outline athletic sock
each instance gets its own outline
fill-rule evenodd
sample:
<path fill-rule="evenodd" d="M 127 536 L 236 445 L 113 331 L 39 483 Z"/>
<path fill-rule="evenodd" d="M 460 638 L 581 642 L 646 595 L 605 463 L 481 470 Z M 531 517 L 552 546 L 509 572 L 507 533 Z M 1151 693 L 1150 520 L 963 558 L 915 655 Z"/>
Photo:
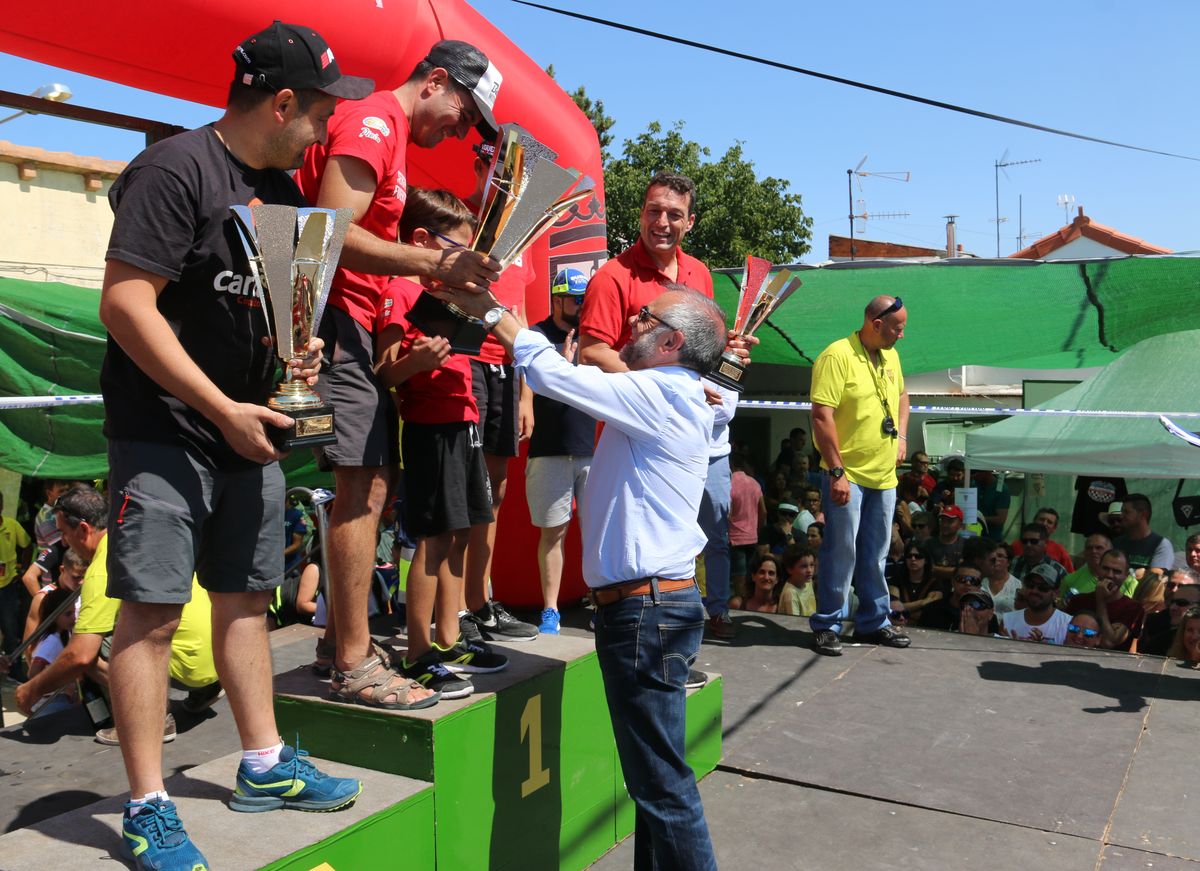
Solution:
<path fill-rule="evenodd" d="M 146 805 L 153 801 L 169 801 L 168 793 L 164 790 L 159 791 L 151 792 L 140 798 L 130 798 L 130 804 L 134 806 L 128 809 L 129 816 L 133 816 L 139 813 L 144 809 Z"/>
<path fill-rule="evenodd" d="M 242 764 L 246 765 L 253 774 L 262 774 L 274 767 L 279 761 L 284 744 L 281 742 L 271 747 L 255 750 L 244 750 L 242 754 Z"/>

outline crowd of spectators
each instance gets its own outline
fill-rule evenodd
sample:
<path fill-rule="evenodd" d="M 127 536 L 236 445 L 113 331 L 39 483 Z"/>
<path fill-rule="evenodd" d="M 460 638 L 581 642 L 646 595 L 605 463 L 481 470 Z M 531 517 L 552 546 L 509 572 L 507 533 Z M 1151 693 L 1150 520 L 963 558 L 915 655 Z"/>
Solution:
<path fill-rule="evenodd" d="M 1071 529 L 1086 535 L 1081 553 L 1073 554 L 1055 538 L 1061 516 L 1053 506 L 1038 506 L 1031 522 L 1017 525 L 1011 541 L 1004 541 L 1012 501 L 1001 480 L 990 472 L 973 472 L 969 479 L 977 497 L 975 522 L 969 525 L 963 507 L 955 501 L 955 489 L 969 486 L 965 463 L 958 457 L 947 458 L 937 479 L 928 454 L 918 450 L 899 477 L 891 548 L 886 566 L 892 623 L 1041 643 L 1119 650 L 1188 659 L 1200 640 L 1200 533 L 1189 537 L 1181 560 L 1174 553 L 1167 537 L 1151 529 L 1152 509 L 1148 497 L 1118 488 L 1122 502 L 1098 503 L 1082 488 L 1075 509 L 1089 518 L 1071 518 Z M 820 583 L 821 499 L 817 486 L 819 458 L 808 453 L 806 431 L 793 427 L 770 467 L 758 477 L 738 446 L 731 457 L 735 485 L 731 510 L 731 544 L 734 555 L 732 606 L 748 610 L 810 616 L 815 610 L 815 588 Z"/>

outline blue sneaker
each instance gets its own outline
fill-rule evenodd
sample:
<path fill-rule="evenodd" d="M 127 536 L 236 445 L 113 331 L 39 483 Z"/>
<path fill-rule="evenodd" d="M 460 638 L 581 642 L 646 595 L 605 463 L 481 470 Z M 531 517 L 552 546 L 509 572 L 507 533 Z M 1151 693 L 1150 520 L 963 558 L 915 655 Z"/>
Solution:
<path fill-rule="evenodd" d="M 209 866 L 205 858 L 190 840 L 176 812 L 176 805 L 168 800 L 154 800 L 144 804 L 126 803 L 122 827 L 123 843 L 140 871 L 208 871 Z M 146 808 L 133 815 L 129 812 L 135 808 Z"/>
<path fill-rule="evenodd" d="M 552 634 L 556 635 L 560 634 L 560 613 L 557 609 L 547 608 L 541 612 L 539 631 L 540 634 Z"/>
<path fill-rule="evenodd" d="M 244 761 L 239 767 L 237 774 L 237 785 L 229 805 L 232 810 L 243 812 L 260 812 L 283 808 L 320 812 L 340 810 L 351 806 L 362 791 L 361 781 L 351 778 L 338 778 L 321 773 L 307 758 L 308 753 L 296 747 L 285 746 L 276 765 L 262 774 L 253 774 Z"/>

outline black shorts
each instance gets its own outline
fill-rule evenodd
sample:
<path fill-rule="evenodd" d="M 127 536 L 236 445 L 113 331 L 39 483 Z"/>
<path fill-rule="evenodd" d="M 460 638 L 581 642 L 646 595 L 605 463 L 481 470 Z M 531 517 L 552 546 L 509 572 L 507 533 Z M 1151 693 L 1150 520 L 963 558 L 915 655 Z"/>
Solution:
<path fill-rule="evenodd" d="M 129 601 L 162 604 L 186 604 L 191 598 L 193 571 L 206 591 L 222 593 L 266 591 L 278 586 L 283 576 L 283 518 L 285 491 L 284 477 L 277 463 L 228 471 L 210 468 L 181 446 L 112 439 L 109 444 L 108 597 Z"/>
<path fill-rule="evenodd" d="M 405 422 L 402 434 L 402 451 L 404 463 L 404 531 L 415 537 L 430 537 L 484 523 L 490 523 L 493 519 L 491 490 L 476 426 L 472 423 L 422 424 Z"/>
<path fill-rule="evenodd" d="M 325 360 L 315 388 L 323 400 L 333 405 L 336 443 L 314 450 L 319 464 L 325 471 L 334 466 L 373 467 L 394 465 L 397 461 L 398 417 L 386 390 L 376 378 L 372 369 L 375 355 L 374 336 L 345 312 L 330 305 L 325 311 L 318 334 L 325 342 Z"/>
<path fill-rule="evenodd" d="M 488 454 L 501 457 L 514 457 L 518 455 L 518 410 L 520 394 L 516 372 L 511 365 L 486 364 L 472 358 L 472 390 L 477 404 L 480 417 L 479 429 L 481 436 L 483 451 Z"/>

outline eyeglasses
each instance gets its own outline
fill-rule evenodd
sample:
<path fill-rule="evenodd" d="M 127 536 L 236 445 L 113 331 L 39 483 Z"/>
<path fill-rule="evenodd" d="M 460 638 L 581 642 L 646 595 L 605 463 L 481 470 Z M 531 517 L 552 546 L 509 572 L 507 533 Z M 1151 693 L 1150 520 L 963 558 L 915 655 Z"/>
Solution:
<path fill-rule="evenodd" d="M 905 559 L 912 560 L 912 559 L 923 560 L 925 559 L 924 555 L 917 553 L 911 553 L 905 555 Z"/>
<path fill-rule="evenodd" d="M 981 599 L 977 598 L 971 598 L 962 602 L 962 607 L 966 608 L 967 607 L 975 611 L 987 610 L 993 608 L 994 606 L 987 603 Z"/>
<path fill-rule="evenodd" d="M 1087 628 L 1083 628 L 1074 624 L 1069 624 L 1067 628 L 1067 633 L 1074 635 L 1082 634 L 1086 638 L 1092 638 L 1097 636 L 1100 634 L 1098 630 Z"/>
<path fill-rule="evenodd" d="M 1046 593 L 1053 592 L 1054 588 L 1047 584 L 1039 582 L 1023 581 L 1022 586 L 1027 589 L 1035 589 L 1041 592 Z"/>
<path fill-rule="evenodd" d="M 959 575 L 955 577 L 956 581 L 962 582 L 972 586 L 982 586 L 982 577 L 979 575 Z"/>
<path fill-rule="evenodd" d="M 1024 546 L 1038 546 L 1042 544 L 1042 539 L 1038 538 L 1024 538 L 1020 540 Z"/>
<path fill-rule="evenodd" d="M 427 231 L 432 235 L 448 244 L 451 248 L 461 248 L 466 246 L 440 233 L 430 230 Z"/>
<path fill-rule="evenodd" d="M 679 329 L 649 310 L 648 306 L 643 305 L 640 309 L 637 316 L 637 321 L 645 323 L 653 320 L 674 331 Z"/>
<path fill-rule="evenodd" d="M 874 319 L 880 319 L 888 315 L 899 311 L 904 306 L 901 298 L 896 296 L 892 304 L 878 314 Z"/>

